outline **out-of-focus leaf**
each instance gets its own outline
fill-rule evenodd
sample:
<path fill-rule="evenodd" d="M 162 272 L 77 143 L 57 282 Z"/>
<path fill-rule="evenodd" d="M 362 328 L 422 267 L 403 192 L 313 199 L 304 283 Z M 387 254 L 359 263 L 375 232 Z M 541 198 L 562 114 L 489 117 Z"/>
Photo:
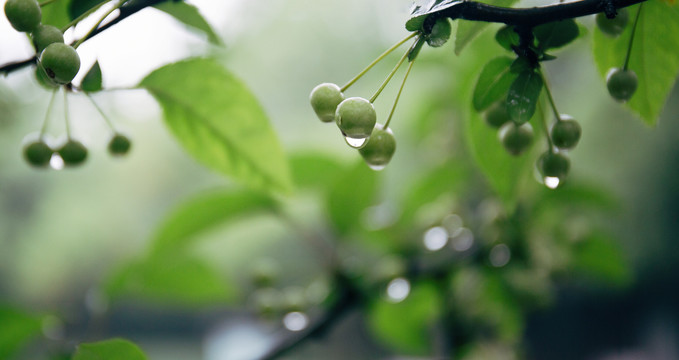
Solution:
<path fill-rule="evenodd" d="M 551 208 L 562 209 L 569 206 L 579 209 L 588 208 L 599 210 L 614 211 L 620 209 L 620 202 L 611 194 L 605 189 L 578 183 L 574 183 L 569 181 L 560 186 L 556 189 L 541 189 L 535 207 L 535 212 L 539 213 Z"/>
<path fill-rule="evenodd" d="M 505 49 L 509 51 L 513 51 L 513 47 L 518 46 L 520 40 L 519 35 L 515 32 L 513 27 L 508 26 L 504 26 L 496 33 L 495 38 L 496 42 Z"/>
<path fill-rule="evenodd" d="M 359 226 L 363 210 L 367 207 L 373 204 L 377 194 L 377 172 L 373 171 L 361 161 L 336 179 L 333 186 L 327 196 L 326 203 L 328 214 L 336 230 L 341 234 L 345 234 Z"/>
<path fill-rule="evenodd" d="M 210 25 L 200 13 L 196 7 L 183 1 L 166 1 L 155 5 L 153 7 L 166 13 L 172 16 L 179 21 L 189 26 L 206 34 L 209 42 L 218 45 L 222 44 L 221 40 Z"/>
<path fill-rule="evenodd" d="M 193 58 L 164 66 L 154 71 L 141 81 L 139 86 L 147 89 L 160 104 L 164 111 L 165 122 L 179 142 L 195 158 L 208 167 L 233 177 L 241 182 L 258 189 L 273 190 L 288 192 L 291 188 L 291 179 L 287 162 L 277 137 L 257 99 L 246 87 L 214 59 L 204 58 Z"/>
<path fill-rule="evenodd" d="M 576 271 L 580 272 L 594 280 L 604 282 L 616 286 L 623 286 L 628 284 L 632 281 L 632 276 L 627 263 L 623 255 L 622 250 L 615 240 L 603 233 L 596 233 L 577 243 L 574 250 L 573 259 L 573 265 Z"/>
<path fill-rule="evenodd" d="M 478 21 L 468 21 L 460 19 L 456 21 L 459 21 L 455 43 L 455 53 L 459 55 L 462 51 L 484 28 L 491 23 Z M 519 1 L 517 0 L 485 0 L 483 3 L 496 6 L 505 7 L 510 7 Z"/>
<path fill-rule="evenodd" d="M 69 10 L 72 0 L 57 0 L 47 5 L 42 7 L 41 6 L 42 13 L 41 24 L 51 25 L 61 29 L 70 22 Z"/>
<path fill-rule="evenodd" d="M 87 343 L 83 343 L 78 345 L 72 360 L 145 360 L 148 358 L 138 346 L 131 342 L 126 340 L 116 338 L 99 342 Z"/>
<path fill-rule="evenodd" d="M 42 318 L 28 313 L 24 311 L 11 307 L 0 305 L 0 359 L 8 359 L 25 345 L 32 339 L 39 336 L 42 331 Z"/>
<path fill-rule="evenodd" d="M 113 299 L 124 298 L 140 299 L 166 305 L 189 306 L 202 306 L 218 304 L 223 304 L 233 299 L 237 291 L 236 286 L 222 276 L 213 268 L 203 261 L 199 259 L 180 254 L 176 256 L 159 256 L 151 257 L 128 264 L 115 273 L 109 279 L 106 284 L 106 294 Z"/>
<path fill-rule="evenodd" d="M 679 16 L 679 3 L 675 2 L 671 3 L 664 1 L 649 1 L 644 2 L 636 32 L 628 67 L 637 74 L 639 81 L 637 91 L 628 102 L 628 106 L 648 125 L 654 125 L 658 120 L 660 113 L 679 74 Z M 605 35 L 598 29 L 594 31 L 593 42 L 594 57 L 599 71 L 604 78 L 612 67 L 622 68 L 632 31 L 632 23 L 620 36 L 614 39 Z M 637 7 L 641 4 L 630 9 L 631 20 L 635 16 Z"/>
<path fill-rule="evenodd" d="M 70 4 L 68 7 L 68 15 L 71 20 L 78 18 L 80 15 L 84 14 L 91 9 L 99 6 L 109 0 L 71 0 Z"/>
<path fill-rule="evenodd" d="M 535 112 L 536 108 L 543 85 L 542 76 L 536 71 L 532 70 L 528 70 L 520 73 L 510 86 L 507 96 L 506 101 L 507 112 L 512 120 L 521 124 L 529 121 Z"/>
<path fill-rule="evenodd" d="M 408 297 L 401 302 L 393 303 L 383 300 L 378 301 L 369 309 L 368 320 L 370 328 L 377 339 L 401 352 L 416 354 L 425 354 L 430 351 L 433 337 L 431 331 L 441 312 L 440 295 L 434 285 L 426 283 L 414 284 Z"/>
<path fill-rule="evenodd" d="M 181 205 L 168 216 L 157 230 L 151 244 L 151 254 L 168 253 L 182 253 L 196 240 L 201 233 L 209 230 L 216 226 L 256 213 L 271 211 L 275 209 L 276 203 L 272 198 L 264 194 L 248 191 L 222 191 L 218 192 L 210 192 L 192 199 Z"/>
<path fill-rule="evenodd" d="M 578 38 L 579 32 L 579 28 L 576 22 L 572 19 L 562 20 L 563 21 L 552 22 L 535 27 L 533 31 L 537 42 L 538 48 L 544 51 L 545 50 L 557 48 L 564 46 Z"/>
<path fill-rule="evenodd" d="M 102 74 L 100 66 L 97 60 L 95 62 L 83 79 L 80 87 L 83 91 L 88 92 L 94 92 L 102 90 Z"/>
<path fill-rule="evenodd" d="M 510 67 L 513 63 L 513 59 L 506 57 L 498 57 L 489 61 L 482 70 L 473 92 L 473 103 L 475 111 L 482 111 L 506 95 L 511 85 L 518 75 L 510 71 Z"/>
<path fill-rule="evenodd" d="M 340 174 L 346 170 L 346 166 L 336 159 L 330 156 L 310 152 L 308 153 L 294 154 L 290 157 L 290 161 L 294 183 L 297 187 L 306 188 L 329 188 Z"/>

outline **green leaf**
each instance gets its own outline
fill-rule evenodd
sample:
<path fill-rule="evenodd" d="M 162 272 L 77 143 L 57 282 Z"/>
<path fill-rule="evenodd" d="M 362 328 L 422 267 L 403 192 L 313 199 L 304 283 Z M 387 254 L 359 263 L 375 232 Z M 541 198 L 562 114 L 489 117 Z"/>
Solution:
<path fill-rule="evenodd" d="M 517 74 L 511 72 L 509 67 L 513 64 L 513 59 L 506 57 L 498 57 L 489 61 L 482 70 L 473 92 L 473 103 L 475 111 L 480 111 L 484 110 L 497 101 L 504 97 L 507 93 L 511 85 L 517 77 Z"/>
<path fill-rule="evenodd" d="M 69 0 L 57 0 L 40 8 L 42 12 L 41 24 L 51 25 L 61 29 L 71 21 L 69 14 L 70 3 L 73 1 Z"/>
<path fill-rule="evenodd" d="M 228 71 L 213 59 L 205 58 L 193 58 L 162 67 L 154 71 L 141 81 L 140 86 L 145 88 L 153 95 L 163 108 L 165 121 L 175 137 L 193 157 L 208 167 L 231 176 L 254 188 L 289 192 L 291 188 L 291 180 L 287 161 L 277 138 L 262 108 L 252 93 Z"/>
<path fill-rule="evenodd" d="M 536 38 L 539 49 L 543 50 L 559 48 L 575 40 L 579 34 L 579 28 L 576 22 L 572 19 L 568 19 L 562 21 L 552 22 L 535 27 L 533 31 L 535 38 Z"/>
<path fill-rule="evenodd" d="M 0 359 L 7 359 L 18 351 L 23 347 L 32 339 L 41 335 L 42 331 L 42 318 L 18 309 L 6 306 L 0 305 Z"/>
<path fill-rule="evenodd" d="M 88 92 L 94 92 L 102 90 L 102 74 L 100 66 L 97 60 L 95 62 L 83 79 L 80 86 L 83 91 Z"/>
<path fill-rule="evenodd" d="M 385 300 L 381 300 L 374 303 L 369 310 L 368 317 L 368 324 L 375 337 L 389 346 L 399 351 L 414 354 L 426 354 L 430 352 L 433 342 L 432 329 L 441 312 L 440 296 L 435 286 L 429 283 L 414 284 L 408 297 L 399 303 L 392 303 Z"/>
<path fill-rule="evenodd" d="M 507 111 L 511 119 L 517 123 L 524 123 L 530 120 L 535 112 L 539 97 L 543 84 L 542 78 L 538 72 L 533 70 L 528 70 L 520 73 L 510 86 L 506 100 Z"/>
<path fill-rule="evenodd" d="M 322 155 L 315 152 L 313 153 L 307 153 L 295 154 L 290 157 L 290 161 L 294 182 L 297 187 L 308 188 L 329 188 L 341 174 L 342 172 L 346 171 L 346 166 L 334 158 L 326 155 Z"/>
<path fill-rule="evenodd" d="M 208 41 L 216 45 L 222 45 L 222 42 L 211 26 L 200 13 L 196 7 L 183 1 L 167 1 L 154 5 L 153 7 L 166 13 L 172 16 L 179 21 L 197 30 L 201 31 L 207 35 Z"/>
<path fill-rule="evenodd" d="M 363 210 L 374 203 L 377 192 L 377 173 L 369 168 L 362 160 L 336 179 L 326 199 L 326 207 L 329 217 L 334 225 L 336 230 L 341 234 L 345 234 L 349 232 L 353 229 L 359 227 Z"/>
<path fill-rule="evenodd" d="M 647 125 L 655 125 L 679 74 L 679 16 L 679 3 L 670 4 L 666 1 L 648 1 L 644 2 L 636 32 L 629 62 L 629 68 L 637 73 L 639 83 L 636 92 L 627 104 Z M 610 68 L 623 66 L 632 30 L 631 23 L 619 38 L 613 39 L 605 35 L 598 29 L 594 31 L 594 39 L 593 43 L 594 57 L 600 73 L 604 78 Z M 630 8 L 630 14 L 636 14 L 637 7 Z"/>
<path fill-rule="evenodd" d="M 147 360 L 146 356 L 138 346 L 133 343 L 126 340 L 116 338 L 99 342 L 85 343 L 78 345 L 75 353 L 72 359 L 75 360 L 119 360 L 123 359 L 128 360 Z"/>
<path fill-rule="evenodd" d="M 276 206 L 275 201 L 269 196 L 259 193 L 248 191 L 222 191 L 207 193 L 192 199 L 179 206 L 166 218 L 158 229 L 151 243 L 151 254 L 168 253 L 182 253 L 195 242 L 200 234 L 219 225 L 259 212 L 273 211 Z"/>
<path fill-rule="evenodd" d="M 518 46 L 520 41 L 519 35 L 514 31 L 514 27 L 504 26 L 496 33 L 495 38 L 496 42 L 505 49 L 509 51 L 513 51 L 513 47 Z"/>
<path fill-rule="evenodd" d="M 81 15 L 86 13 L 91 9 L 99 6 L 109 0 L 72 0 L 68 8 L 68 14 L 70 19 L 72 20 L 77 18 Z"/>
<path fill-rule="evenodd" d="M 612 238 L 604 234 L 597 233 L 577 243 L 574 252 L 574 259 L 573 264 L 574 270 L 587 276 L 596 281 L 602 281 L 611 285 L 618 286 L 624 286 L 630 283 L 632 279 L 632 275 L 619 244 L 615 242 Z"/>
<path fill-rule="evenodd" d="M 107 295 L 113 299 L 126 298 L 140 299 L 160 304 L 175 306 L 206 306 L 225 303 L 233 299 L 236 294 L 236 289 L 229 280 L 223 277 L 212 267 L 202 260 L 180 254 L 176 256 L 157 256 L 148 258 L 128 264 L 113 274 L 106 283 L 105 290 Z"/>
<path fill-rule="evenodd" d="M 482 31 L 491 23 L 479 21 L 468 21 L 459 19 L 457 33 L 455 43 L 455 52 L 458 56 L 466 46 Z M 517 0 L 484 0 L 485 4 L 503 7 L 510 7 L 519 1 Z"/>
<path fill-rule="evenodd" d="M 450 22 L 447 18 L 441 18 L 436 20 L 435 24 L 432 28 L 431 33 L 426 36 L 426 40 L 428 45 L 432 47 L 438 47 L 442 46 L 447 42 L 451 35 L 452 29 Z"/>
<path fill-rule="evenodd" d="M 416 31 L 421 30 L 427 16 L 427 15 L 431 13 L 433 8 L 440 4 L 444 1 L 444 5 L 456 2 L 458 0 L 435 0 L 433 1 L 428 1 L 428 4 L 423 6 L 416 6 L 412 12 L 410 17 L 406 23 L 405 26 L 408 31 Z"/>

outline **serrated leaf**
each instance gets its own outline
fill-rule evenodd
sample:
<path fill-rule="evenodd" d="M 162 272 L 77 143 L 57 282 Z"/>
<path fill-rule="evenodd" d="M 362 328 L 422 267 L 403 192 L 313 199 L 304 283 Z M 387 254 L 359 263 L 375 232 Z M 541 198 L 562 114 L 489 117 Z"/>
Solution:
<path fill-rule="evenodd" d="M 248 191 L 222 191 L 207 193 L 196 197 L 180 205 L 166 218 L 158 229 L 151 243 L 151 254 L 170 253 L 182 253 L 196 241 L 199 235 L 215 227 L 253 214 L 271 211 L 276 207 L 275 201 L 269 196 L 259 193 Z"/>
<path fill-rule="evenodd" d="M 543 83 L 541 75 L 536 71 L 532 70 L 528 70 L 520 73 L 516 79 L 512 83 L 507 93 L 506 104 L 507 111 L 511 119 L 517 123 L 524 123 L 530 120 L 533 115 L 534 115 Z"/>
<path fill-rule="evenodd" d="M 639 79 L 639 83 L 636 92 L 627 104 L 647 125 L 655 125 L 679 74 L 679 16 L 679 3 L 670 3 L 663 1 L 646 1 L 643 6 L 636 32 L 629 62 L 629 69 L 635 71 Z M 595 29 L 593 43 L 594 57 L 599 71 L 603 78 L 612 67 L 622 67 L 626 54 L 632 30 L 631 23 L 619 38 L 612 39 L 602 34 L 600 30 Z M 637 6 L 630 9 L 630 14 L 636 14 Z"/>
<path fill-rule="evenodd" d="M 495 36 L 496 42 L 505 49 L 512 52 L 514 47 L 519 45 L 520 40 L 519 36 L 514 29 L 514 27 L 504 26 L 498 30 Z"/>
<path fill-rule="evenodd" d="M 568 44 L 578 38 L 579 34 L 579 28 L 576 22 L 572 19 L 569 19 L 560 21 L 547 23 L 536 27 L 532 30 L 537 41 L 538 48 L 543 50 L 559 48 Z"/>
<path fill-rule="evenodd" d="M 233 177 L 237 180 L 255 188 L 288 192 L 291 188 L 291 180 L 287 162 L 277 137 L 270 124 L 264 111 L 252 93 L 228 71 L 213 59 L 207 58 L 193 58 L 164 66 L 154 71 L 141 81 L 139 86 L 147 89 L 159 103 L 163 109 L 165 122 L 179 142 L 194 158 L 208 167 Z"/>
<path fill-rule="evenodd" d="M 455 43 L 455 52 L 458 56 L 466 46 L 482 31 L 491 23 L 479 21 L 468 21 L 460 19 L 457 21 L 459 22 L 457 32 Z M 483 3 L 501 7 L 510 7 L 519 1 L 517 0 L 487 0 Z"/>
<path fill-rule="evenodd" d="M 181 254 L 175 255 L 164 254 L 163 256 L 153 256 L 127 264 L 112 275 L 105 285 L 105 292 L 112 299 L 126 298 L 139 299 L 159 304 L 174 306 L 206 306 L 225 303 L 233 299 L 236 293 L 236 287 L 227 279 L 223 277 L 211 266 L 204 261 L 200 259 Z"/>
<path fill-rule="evenodd" d="M 154 5 L 153 7 L 166 13 L 172 16 L 180 22 L 204 33 L 207 35 L 208 41 L 216 45 L 222 45 L 222 41 L 213 29 L 211 25 L 205 20 L 196 7 L 183 1 L 167 1 Z"/>
<path fill-rule="evenodd" d="M 123 339 L 111 339 L 103 341 L 90 343 L 83 343 L 77 346 L 76 352 L 73 356 L 72 360 L 119 360 L 123 359 L 128 360 L 145 360 L 148 358 L 138 346 L 131 342 Z"/>
<path fill-rule="evenodd" d="M 87 12 L 91 9 L 99 6 L 109 0 L 72 0 L 68 8 L 68 14 L 70 19 L 72 20 Z"/>
<path fill-rule="evenodd" d="M 368 323 L 371 330 L 377 339 L 393 348 L 403 352 L 414 354 L 426 354 L 430 352 L 433 342 L 432 329 L 441 312 L 441 305 L 440 296 L 435 285 L 428 283 L 414 284 L 411 291 L 406 299 L 397 303 L 392 303 L 385 300 L 377 301 L 370 309 L 368 315 Z"/>
<path fill-rule="evenodd" d="M 73 0 L 57 0 L 52 2 L 45 6 L 41 7 L 42 13 L 41 24 L 51 25 L 61 29 L 70 22 L 71 18 L 70 18 L 68 10 L 72 1 Z"/>
<path fill-rule="evenodd" d="M 482 70 L 473 92 L 473 103 L 475 111 L 483 111 L 491 105 L 504 97 L 507 93 L 510 87 L 518 75 L 509 71 L 514 59 L 507 57 L 498 57 L 489 61 Z"/>
<path fill-rule="evenodd" d="M 39 336 L 42 332 L 42 318 L 28 313 L 22 310 L 11 307 L 0 305 L 0 359 L 8 359 L 28 343 L 32 339 Z"/>
<path fill-rule="evenodd" d="M 326 207 L 329 217 L 338 233 L 345 234 L 356 228 L 360 225 L 363 210 L 374 203 L 377 191 L 377 173 L 371 169 L 361 161 L 352 167 L 334 181 L 333 186 L 327 196 L 326 203 Z"/>
<path fill-rule="evenodd" d="M 80 86 L 83 91 L 88 92 L 94 92 L 102 90 L 102 74 L 100 66 L 97 60 L 95 62 L 83 79 Z"/>

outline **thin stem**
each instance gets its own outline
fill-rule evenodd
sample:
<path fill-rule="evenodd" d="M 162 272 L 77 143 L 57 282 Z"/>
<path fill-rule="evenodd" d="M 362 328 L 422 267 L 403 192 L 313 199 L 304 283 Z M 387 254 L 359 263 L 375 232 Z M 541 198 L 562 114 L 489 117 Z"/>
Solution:
<path fill-rule="evenodd" d="M 370 99 L 370 103 L 373 103 L 377 98 L 389 82 L 396 72 L 407 58 L 410 52 L 410 49 L 407 50 L 396 65 L 392 70 L 376 92 Z"/>
<path fill-rule="evenodd" d="M 113 7 L 102 16 L 99 20 L 87 33 L 87 34 L 77 41 L 73 46 L 73 47 L 77 49 L 77 47 L 90 37 L 90 36 L 102 23 L 107 17 L 115 11 L 119 9 L 124 3 L 124 1 L 120 1 L 118 4 Z"/>
<path fill-rule="evenodd" d="M 635 36 L 637 25 L 639 21 L 641 11 L 643 3 L 641 3 L 638 8 L 637 11 L 635 18 L 634 24 L 632 30 L 632 32 L 628 46 L 625 61 L 623 66 L 623 70 L 627 70 L 631 54 L 633 42 Z"/>
<path fill-rule="evenodd" d="M 549 152 L 552 153 L 554 148 L 551 137 L 550 138 L 549 129 L 547 123 L 546 116 L 544 116 L 544 111 L 540 102 L 538 102 L 538 106 L 543 116 L 541 116 L 541 124 L 546 137 L 549 149 Z"/>
<path fill-rule="evenodd" d="M 101 6 L 102 6 L 107 3 L 106 2 L 102 2 L 88 10 L 74 19 L 63 27 L 61 29 L 62 33 L 69 29 L 70 28 L 78 24 L 79 22 L 88 17 L 98 10 Z M 83 37 L 87 39 L 87 36 Z"/>
<path fill-rule="evenodd" d="M 116 129 L 113 124 L 112 122 L 100 107 L 95 101 L 90 94 L 86 92 L 86 96 L 94 106 L 101 116 L 105 121 L 112 131 L 113 133 L 117 133 Z"/>
<path fill-rule="evenodd" d="M 65 131 L 66 129 L 67 140 L 71 140 L 71 132 L 69 118 L 68 104 L 67 91 L 64 91 L 64 104 L 65 124 Z"/>
<path fill-rule="evenodd" d="M 44 139 L 43 138 L 46 133 L 49 121 L 49 118 L 56 94 L 59 89 L 57 88 L 58 89 L 54 89 L 50 98 L 41 130 L 39 135 L 40 139 Z"/>
<path fill-rule="evenodd" d="M 554 114 L 557 121 L 561 121 L 560 114 L 558 111 L 553 97 L 549 86 L 546 78 L 542 70 L 543 69 L 538 70 L 541 76 L 545 90 L 546 91 L 549 102 Z"/>
<path fill-rule="evenodd" d="M 390 113 L 384 126 L 384 130 L 388 128 L 398 102 L 405 84 L 409 74 L 413 66 L 414 62 L 414 60 L 410 61 L 402 82 L 396 97 Z"/>
<path fill-rule="evenodd" d="M 418 34 L 417 32 L 413 32 L 403 39 L 388 49 L 379 56 L 357 75 L 341 88 L 342 93 L 346 90 L 357 81 L 379 62 L 388 55 L 403 44 Z"/>

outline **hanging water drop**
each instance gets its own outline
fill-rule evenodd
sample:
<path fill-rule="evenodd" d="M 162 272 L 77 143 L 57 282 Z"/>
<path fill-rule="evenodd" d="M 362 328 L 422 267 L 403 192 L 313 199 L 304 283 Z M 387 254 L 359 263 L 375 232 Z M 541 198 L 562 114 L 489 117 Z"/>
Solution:
<path fill-rule="evenodd" d="M 364 147 L 367 142 L 369 138 L 368 137 L 362 138 L 354 138 L 347 136 L 345 136 L 345 140 L 348 145 L 353 148 L 358 149 Z"/>
<path fill-rule="evenodd" d="M 386 164 L 377 165 L 373 164 L 368 164 L 368 165 L 372 170 L 379 171 L 383 170 L 386 166 Z"/>
<path fill-rule="evenodd" d="M 50 159 L 50 167 L 55 170 L 62 170 L 64 167 L 64 162 L 60 155 L 54 153 Z"/>
<path fill-rule="evenodd" d="M 543 179 L 545 186 L 546 186 L 551 189 L 555 189 L 559 186 L 560 182 L 560 179 L 557 177 L 550 177 L 548 176 Z"/>

